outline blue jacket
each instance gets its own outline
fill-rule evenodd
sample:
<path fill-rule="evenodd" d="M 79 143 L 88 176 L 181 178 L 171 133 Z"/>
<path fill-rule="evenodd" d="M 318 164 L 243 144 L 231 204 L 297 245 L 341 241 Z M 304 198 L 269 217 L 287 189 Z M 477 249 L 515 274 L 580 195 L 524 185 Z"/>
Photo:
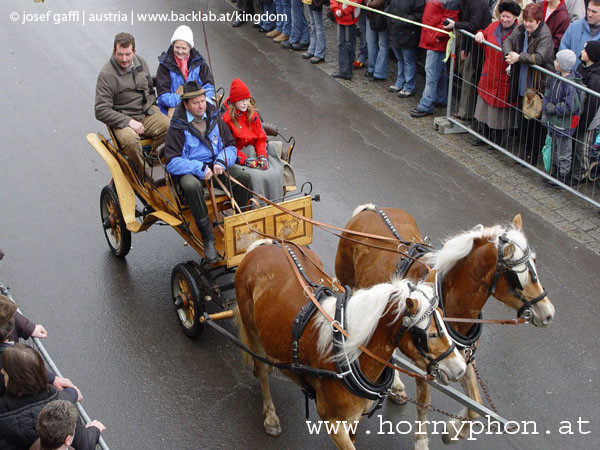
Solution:
<path fill-rule="evenodd" d="M 159 65 L 156 77 L 157 103 L 161 111 L 166 115 L 169 108 L 175 108 L 180 102 L 180 96 L 174 92 L 187 81 L 197 81 L 203 88 L 206 92 L 206 96 L 209 101 L 213 98 L 215 92 L 213 75 L 201 54 L 194 48 L 191 49 L 188 61 L 188 76 L 186 81 L 174 58 L 173 48 L 172 44 L 167 51 L 162 53 L 159 57 Z"/>
<path fill-rule="evenodd" d="M 214 164 L 219 164 L 227 169 L 236 162 L 237 152 L 234 139 L 228 127 L 217 113 L 213 105 L 207 104 L 206 116 L 207 126 L 204 136 L 188 121 L 184 104 L 180 103 L 174 112 L 170 127 L 166 135 L 164 155 L 167 171 L 171 174 L 177 176 L 191 174 L 203 180 L 207 168 L 212 168 Z"/>
<path fill-rule="evenodd" d="M 575 53 L 577 59 L 576 68 L 580 62 L 580 56 L 585 44 L 590 40 L 596 40 L 600 39 L 600 32 L 594 38 L 592 36 L 590 28 L 586 18 L 584 17 L 571 23 L 565 32 L 560 43 L 559 50 L 570 49 Z"/>
<path fill-rule="evenodd" d="M 581 102 L 580 95 L 577 88 L 565 82 L 560 78 L 550 77 L 546 86 L 542 107 L 544 119 L 548 121 L 551 130 L 562 134 L 573 135 L 574 131 L 578 124 L 581 111 Z M 574 70 L 565 78 L 581 85 L 581 75 Z M 548 104 L 553 105 L 552 111 L 548 111 Z"/>

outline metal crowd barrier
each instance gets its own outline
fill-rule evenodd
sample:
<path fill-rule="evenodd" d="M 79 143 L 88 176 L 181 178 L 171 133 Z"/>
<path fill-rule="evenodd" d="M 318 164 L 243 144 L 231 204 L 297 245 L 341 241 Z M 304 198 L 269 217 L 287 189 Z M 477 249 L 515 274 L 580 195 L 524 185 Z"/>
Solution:
<path fill-rule="evenodd" d="M 541 90 L 543 94 L 547 80 L 557 78 L 576 88 L 580 101 L 580 117 L 576 130 L 572 136 L 559 133 L 559 140 L 554 133 L 552 151 L 556 151 L 555 145 L 562 141 L 563 148 L 569 147 L 571 151 L 571 161 L 568 176 L 557 179 L 558 174 L 545 172 L 542 151 L 548 131 L 547 125 L 540 119 L 526 119 L 523 114 L 521 97 L 515 106 L 504 102 L 501 109 L 505 110 L 499 121 L 504 128 L 498 128 L 498 121 L 494 122 L 495 128 L 475 119 L 475 112 L 478 107 L 476 102 L 483 102 L 478 93 L 478 87 L 481 77 L 481 70 L 484 64 L 484 44 L 498 52 L 497 58 L 504 60 L 502 49 L 486 41 L 480 46 L 474 42 L 474 35 L 464 30 L 457 30 L 461 44 L 460 48 L 465 49 L 469 55 L 464 62 L 460 61 L 460 50 L 457 54 L 457 38 L 452 44 L 452 55 L 449 74 L 448 103 L 445 119 L 452 124 L 451 129 L 444 132 L 456 132 L 456 127 L 473 135 L 475 145 L 486 145 L 502 153 L 561 188 L 569 191 L 597 207 L 600 207 L 600 185 L 596 184 L 600 180 L 599 157 L 598 153 L 600 145 L 594 145 L 595 140 L 600 131 L 600 109 L 594 110 L 593 105 L 600 105 L 600 94 L 536 65 L 529 66 L 537 73 L 537 78 L 542 81 Z M 483 91 L 495 100 L 504 101 L 491 92 Z M 577 119 L 570 116 L 564 121 L 568 123 L 576 123 Z M 510 77 L 518 77 L 520 73 L 511 73 Z M 457 67 L 456 61 L 462 62 L 461 67 Z"/>
<path fill-rule="evenodd" d="M 49 367 L 55 375 L 62 377 L 62 375 L 60 371 L 41 342 L 40 339 L 32 337 L 32 339 L 34 346 L 41 355 Z M 92 421 L 80 402 L 75 402 L 80 415 L 86 424 Z M 14 301 L 8 286 L 0 282 L 0 290 L 5 293 L 5 295 Z M 101 435 L 97 446 L 98 446 L 103 450 L 109 450 L 109 448 Z M 18 308 L 18 312 L 22 314 L 21 310 Z"/>

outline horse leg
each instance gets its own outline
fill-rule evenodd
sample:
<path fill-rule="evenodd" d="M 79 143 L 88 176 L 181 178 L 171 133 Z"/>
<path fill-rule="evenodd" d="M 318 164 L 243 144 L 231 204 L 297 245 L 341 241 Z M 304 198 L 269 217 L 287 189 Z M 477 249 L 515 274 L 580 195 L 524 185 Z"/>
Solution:
<path fill-rule="evenodd" d="M 259 361 L 253 358 L 254 366 L 254 375 L 259 378 L 261 386 L 261 391 L 263 399 L 263 411 L 265 432 L 270 435 L 275 436 L 279 436 L 282 432 L 272 399 L 270 389 L 268 378 L 272 368 L 266 364 Z M 260 341 L 254 320 L 253 314 L 246 309 L 248 302 L 244 302 L 242 296 L 238 294 L 238 306 L 234 315 L 235 321 L 239 329 L 239 336 L 243 343 L 260 356 L 266 357 L 266 353 Z M 244 351 L 244 359 L 246 362 L 248 356 Z M 242 320 L 242 316 L 246 318 L 246 323 Z"/>
<path fill-rule="evenodd" d="M 255 369 L 261 384 L 261 389 L 263 400 L 263 407 L 264 425 L 266 433 L 272 436 L 279 436 L 282 432 L 279 419 L 276 413 L 274 404 L 272 400 L 268 378 L 269 376 L 269 366 L 261 362 L 255 361 Z"/>
<path fill-rule="evenodd" d="M 417 406 L 417 418 L 415 426 L 414 443 L 415 450 L 428 450 L 428 438 L 426 425 L 427 411 L 427 407 Z M 416 381 L 417 389 L 417 402 L 422 405 L 430 405 L 430 396 L 429 385 L 423 380 L 417 377 Z"/>
<path fill-rule="evenodd" d="M 388 398 L 395 403 L 401 405 L 405 404 L 407 401 L 407 396 L 405 386 L 400 378 L 398 371 L 395 371 L 393 383 L 389 393 Z"/>
<path fill-rule="evenodd" d="M 460 419 L 453 419 L 448 422 L 447 433 L 443 434 L 442 437 L 443 442 L 447 444 L 454 443 L 470 434 L 471 430 L 471 423 L 480 416 L 479 414 L 465 407 L 460 411 L 459 415 L 467 418 L 468 422 L 461 421 Z M 460 380 L 463 390 L 467 396 L 478 403 L 483 404 L 477 384 L 476 374 L 471 364 L 467 364 L 467 370 Z"/>

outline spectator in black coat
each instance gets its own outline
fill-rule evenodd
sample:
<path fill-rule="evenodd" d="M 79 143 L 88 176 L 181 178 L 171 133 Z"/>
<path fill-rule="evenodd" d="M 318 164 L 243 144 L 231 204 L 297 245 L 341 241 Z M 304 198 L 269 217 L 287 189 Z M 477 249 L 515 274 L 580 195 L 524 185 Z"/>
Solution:
<path fill-rule="evenodd" d="M 391 47 L 397 59 L 397 76 L 395 84 L 388 87 L 389 92 L 397 93 L 399 97 L 404 98 L 412 96 L 416 85 L 416 52 L 419 44 L 421 32 L 420 27 L 401 21 L 391 18 L 387 18 L 388 35 Z M 424 0 L 385 0 L 385 12 L 417 22 L 421 22 L 426 1 Z"/>
<path fill-rule="evenodd" d="M 460 45 L 460 59 L 464 62 L 462 76 L 463 76 L 459 108 L 455 116 L 463 120 L 471 120 L 475 109 L 476 95 L 476 90 L 483 65 L 484 53 L 482 49 L 475 43 L 473 38 L 461 34 Z M 491 22 L 491 15 L 489 7 L 489 2 L 486 0 L 463 0 L 461 8 L 460 20 L 456 22 L 449 20 L 449 24 L 444 26 L 447 29 L 464 30 L 474 34 L 485 29 Z"/>
<path fill-rule="evenodd" d="M 61 450 L 65 448 L 72 449 L 71 444 L 73 443 L 79 417 L 77 409 L 73 403 L 65 400 L 55 400 L 50 402 L 43 407 L 38 416 L 36 429 L 39 437 L 29 450 Z M 93 426 L 97 428 L 102 432 L 106 429 L 103 424 L 98 421 L 94 420 L 86 427 L 89 428 Z"/>
<path fill-rule="evenodd" d="M 600 93 L 600 41 L 591 40 L 587 42 L 581 53 L 581 63 L 576 70 L 582 77 L 583 84 L 590 89 Z M 580 123 L 584 124 L 586 128 L 596 114 L 600 106 L 600 98 L 592 95 L 587 95 L 582 109 L 583 115 Z"/>
<path fill-rule="evenodd" d="M 28 449 L 37 438 L 36 426 L 38 414 L 45 405 L 51 401 L 58 399 L 68 400 L 74 403 L 81 399 L 79 392 L 71 387 L 58 392 L 52 385 L 48 384 L 47 373 L 42 358 L 36 350 L 22 343 L 18 343 L 4 351 L 2 355 L 2 367 L 1 372 L 4 377 L 6 392 L 0 399 L 0 449 L 5 450 L 17 450 Z M 78 420 L 74 439 L 72 446 L 77 450 L 93 450 L 99 438 L 100 431 L 95 425 L 86 429 L 82 422 Z"/>

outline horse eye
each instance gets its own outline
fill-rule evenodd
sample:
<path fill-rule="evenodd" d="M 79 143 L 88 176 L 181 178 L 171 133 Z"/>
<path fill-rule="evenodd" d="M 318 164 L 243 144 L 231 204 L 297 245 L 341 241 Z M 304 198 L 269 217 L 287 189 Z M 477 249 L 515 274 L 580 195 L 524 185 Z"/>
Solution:
<path fill-rule="evenodd" d="M 428 336 L 428 338 L 437 338 L 437 333 L 429 333 Z"/>

